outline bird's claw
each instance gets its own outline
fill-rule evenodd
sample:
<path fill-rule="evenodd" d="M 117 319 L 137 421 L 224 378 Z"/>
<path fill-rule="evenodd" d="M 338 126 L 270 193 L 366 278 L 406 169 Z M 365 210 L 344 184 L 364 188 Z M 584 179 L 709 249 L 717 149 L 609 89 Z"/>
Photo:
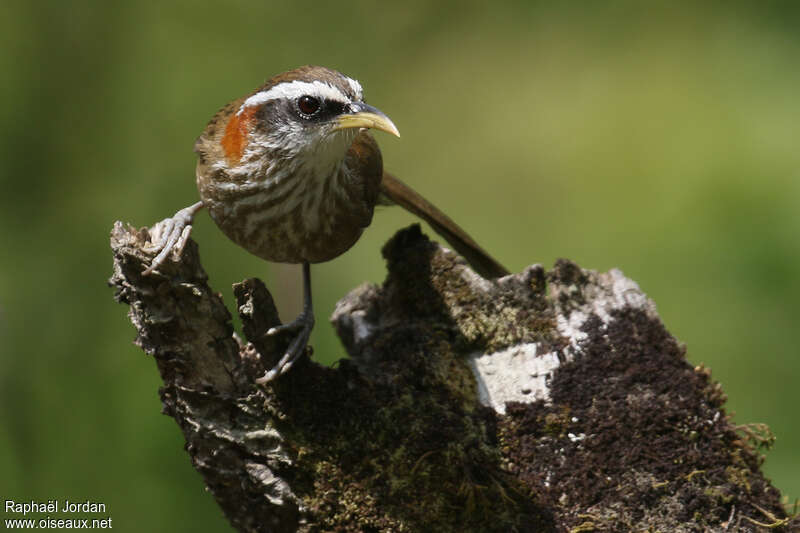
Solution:
<path fill-rule="evenodd" d="M 201 201 L 177 212 L 173 217 L 165 219 L 154 226 L 152 233 L 155 238 L 153 242 L 144 248 L 147 252 L 159 252 L 149 266 L 142 274 L 146 275 L 150 274 L 162 265 L 171 252 L 176 251 L 180 257 L 191 233 L 194 215 L 204 206 Z"/>
<path fill-rule="evenodd" d="M 291 322 L 272 327 L 265 334 L 269 336 L 275 336 L 287 331 L 298 331 L 304 328 L 309 319 L 304 312 Z M 313 326 L 314 321 L 313 316 L 310 320 Z"/>
<path fill-rule="evenodd" d="M 313 314 L 304 312 L 299 315 L 295 320 L 289 323 L 274 327 L 267 331 L 266 335 L 273 336 L 288 331 L 296 331 L 296 334 L 283 356 L 273 368 L 265 373 L 265 375 L 255 381 L 259 384 L 265 384 L 288 371 L 292 366 L 307 350 L 307 344 L 315 322 Z"/>

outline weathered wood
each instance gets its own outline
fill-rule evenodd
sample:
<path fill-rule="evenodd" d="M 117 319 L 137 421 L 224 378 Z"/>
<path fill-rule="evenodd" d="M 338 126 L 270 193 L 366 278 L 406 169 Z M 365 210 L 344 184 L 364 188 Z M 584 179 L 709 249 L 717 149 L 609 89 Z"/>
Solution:
<path fill-rule="evenodd" d="M 111 237 L 117 300 L 130 304 L 130 315 L 138 333 L 137 344 L 154 357 L 164 382 L 161 392 L 165 413 L 175 418 L 187 439 L 187 451 L 231 523 L 241 531 L 765 531 L 792 531 L 800 526 L 797 519 L 790 523 L 780 504 L 778 493 L 761 474 L 757 446 L 767 439 L 763 433 L 738 431 L 723 409 L 724 395 L 705 368 L 691 368 L 684 356 L 685 349 L 663 327 L 650 300 L 619 271 L 599 274 L 560 260 L 550 272 L 536 266 L 493 282 L 479 277 L 456 255 L 423 237 L 417 225 L 398 233 L 384 248 L 389 273 L 383 285 L 358 287 L 338 303 L 332 320 L 350 356 L 333 370 L 303 359 L 287 374 L 265 388 L 254 383 L 282 352 L 286 339 L 269 339 L 262 334 L 279 321 L 270 294 L 259 280 L 247 280 L 233 287 L 248 344 L 238 341 L 221 298 L 209 288 L 194 242 L 150 277 L 140 274 L 153 256 L 147 251 L 150 233 L 116 224 Z"/>

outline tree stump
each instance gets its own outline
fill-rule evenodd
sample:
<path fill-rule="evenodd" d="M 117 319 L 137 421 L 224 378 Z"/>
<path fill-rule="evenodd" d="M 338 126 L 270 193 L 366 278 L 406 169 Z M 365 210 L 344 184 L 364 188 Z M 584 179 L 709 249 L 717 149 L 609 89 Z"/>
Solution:
<path fill-rule="evenodd" d="M 229 312 L 208 284 L 194 241 L 149 277 L 141 274 L 153 257 L 148 248 L 153 230 L 135 230 L 118 222 L 111 233 L 116 300 L 129 304 L 139 346 L 154 358 L 165 385 L 160 390 L 164 413 L 174 418 L 184 433 L 190 458 L 233 526 L 242 532 L 345 531 L 525 532 L 652 531 L 797 531 L 800 520 L 786 517 L 779 494 L 761 474 L 759 448 L 771 440 L 767 429 L 735 426 L 723 409 L 724 394 L 707 369 L 687 364 L 684 347 L 665 330 L 651 301 L 618 270 L 598 274 L 561 259 L 550 272 L 535 264 L 521 273 L 490 281 L 477 276 L 459 256 L 427 239 L 416 225 L 401 231 L 383 247 L 389 273 L 382 286 L 359 286 L 338 303 L 331 319 L 350 357 L 329 369 L 304 358 L 288 373 L 263 388 L 254 381 L 281 356 L 288 339 L 264 337 L 266 330 L 280 322 L 270 294 L 257 278 L 233 286 L 247 344 L 234 335 Z"/>

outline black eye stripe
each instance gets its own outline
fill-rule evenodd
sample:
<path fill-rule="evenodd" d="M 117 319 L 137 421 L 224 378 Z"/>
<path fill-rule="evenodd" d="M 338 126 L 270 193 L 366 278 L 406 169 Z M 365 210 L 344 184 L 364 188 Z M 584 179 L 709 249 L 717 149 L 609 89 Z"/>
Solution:
<path fill-rule="evenodd" d="M 301 119 L 314 122 L 324 121 L 332 118 L 345 112 L 347 103 L 337 99 L 328 99 L 309 94 L 304 94 L 290 102 L 295 109 Z"/>
<path fill-rule="evenodd" d="M 335 115 L 341 114 L 344 110 L 345 104 L 339 101 L 333 100 L 325 100 L 325 106 L 327 110 L 330 114 Z"/>

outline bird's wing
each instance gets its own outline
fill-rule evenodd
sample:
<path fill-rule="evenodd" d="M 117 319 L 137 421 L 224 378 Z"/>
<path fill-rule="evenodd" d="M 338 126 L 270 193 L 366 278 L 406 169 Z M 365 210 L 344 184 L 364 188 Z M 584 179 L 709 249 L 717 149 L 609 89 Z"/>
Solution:
<path fill-rule="evenodd" d="M 475 271 L 485 278 L 489 279 L 498 278 L 509 274 L 509 271 L 487 253 L 462 229 L 446 215 L 407 185 L 389 173 L 384 172 L 381 184 L 381 195 L 378 203 L 385 205 L 399 205 L 408 211 L 424 220 L 460 254 L 465 258 Z"/>

